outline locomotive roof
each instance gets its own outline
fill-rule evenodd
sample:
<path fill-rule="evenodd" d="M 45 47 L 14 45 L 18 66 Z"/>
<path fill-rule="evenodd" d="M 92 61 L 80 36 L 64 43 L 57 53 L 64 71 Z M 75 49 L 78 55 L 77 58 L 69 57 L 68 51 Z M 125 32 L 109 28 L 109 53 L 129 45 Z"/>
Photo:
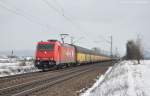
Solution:
<path fill-rule="evenodd" d="M 61 43 L 61 46 L 70 47 L 75 47 L 71 45 L 72 44 L 64 43 L 65 44 Z"/>

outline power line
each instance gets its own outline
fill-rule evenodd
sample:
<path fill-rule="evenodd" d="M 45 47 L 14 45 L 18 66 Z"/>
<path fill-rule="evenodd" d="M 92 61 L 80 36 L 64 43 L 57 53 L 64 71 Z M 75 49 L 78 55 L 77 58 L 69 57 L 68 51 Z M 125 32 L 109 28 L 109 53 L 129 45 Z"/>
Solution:
<path fill-rule="evenodd" d="M 79 30 L 87 36 L 84 37 L 88 37 L 87 40 L 89 40 L 89 35 L 84 31 L 83 30 L 80 26 L 80 25 L 74 22 L 69 16 L 65 15 L 64 10 L 62 7 L 60 9 L 64 11 L 62 12 L 61 10 L 61 12 L 56 8 L 49 2 L 47 1 L 49 0 L 42 0 L 44 3 L 48 5 L 48 7 L 52 8 L 53 10 L 63 17 L 65 18 L 63 19 L 65 19 L 72 24 L 75 28 Z M 94 43 L 94 41 L 90 40 L 90 42 Z"/>
<path fill-rule="evenodd" d="M 71 20 L 71 18 L 70 18 L 63 13 L 65 12 L 61 12 L 56 8 L 49 2 L 46 0 L 41 0 L 44 2 L 51 8 L 56 12 L 62 16 L 73 25 L 78 29 L 81 31 L 82 31 L 80 27 Z M 62 7 L 61 9 L 63 10 Z"/>
<path fill-rule="evenodd" d="M 5 5 L 3 1 L 3 5 L 1 1 L 0 6 L 0 8 L 1 7 L 5 9 L 10 12 L 23 17 L 29 21 L 33 23 L 37 24 L 43 27 L 45 27 L 49 29 L 50 28 L 48 24 L 43 24 L 37 21 L 40 20 L 39 19 L 35 17 L 30 15 L 31 14 L 28 14 L 24 11 L 21 10 L 21 13 L 19 9 L 13 6 L 12 8 L 12 5 L 10 9 L 10 6 L 8 7 L 5 1 Z M 71 18 L 66 15 L 65 16 L 64 9 L 63 8 L 59 6 L 61 10 L 62 11 L 59 10 L 46 0 L 43 0 L 47 5 L 55 11 L 62 16 L 68 21 L 75 27 L 86 35 L 86 37 L 90 38 L 89 37 L 89 35 L 84 31 L 83 30 L 80 26 L 80 25 L 74 22 Z M 94 43 L 94 41 L 90 40 L 90 42 Z M 35 20 L 35 18 L 38 19 L 38 20 Z M 89 40 L 88 38 L 87 40 Z"/>
<path fill-rule="evenodd" d="M 55 4 L 56 2 L 58 6 L 62 11 L 64 18 L 66 18 L 69 22 L 73 24 L 74 26 L 75 27 L 85 34 L 87 38 L 89 35 L 84 31 L 83 30 L 80 26 L 79 24 L 73 22 L 73 19 L 72 21 L 70 17 L 69 19 L 70 15 L 69 17 L 65 15 L 66 11 L 64 14 L 64 10 L 62 6 L 60 6 L 62 5 L 58 3 L 57 0 L 52 0 L 55 1 Z M 105 39 L 105 40 L 108 44 L 108 41 L 110 44 L 110 41 L 109 41 Z M 90 42 L 95 43 L 95 41 L 92 41 Z M 89 40 L 88 37 L 87 39 Z"/>
<path fill-rule="evenodd" d="M 83 30 L 80 26 L 80 25 L 74 22 L 70 17 L 71 16 L 68 16 L 65 14 L 66 12 L 64 14 L 64 10 L 62 6 L 60 6 L 60 5 L 56 0 L 52 0 L 55 1 L 55 4 L 56 2 L 59 8 L 60 10 L 61 8 L 61 12 L 49 2 L 47 1 L 49 0 L 42 0 L 51 8 L 55 10 L 53 11 L 55 11 L 62 16 L 68 21 L 75 27 L 86 35 L 86 37 L 90 38 L 89 37 L 89 35 L 84 31 Z M 110 47 L 111 51 L 110 50 L 111 53 L 110 54 L 112 55 L 112 37 L 110 41 L 106 39 L 103 37 L 103 40 L 110 44 L 111 46 L 110 45 L 111 49 Z M 91 40 L 90 41 L 90 42 L 95 43 L 95 41 Z M 73 42 L 73 38 L 71 38 L 72 43 Z M 88 38 L 88 40 L 89 40 L 89 39 Z"/>
<path fill-rule="evenodd" d="M 97 36 L 101 38 L 99 39 L 101 39 L 107 43 L 110 44 L 111 42 L 111 40 L 108 40 L 101 35 Z"/>
<path fill-rule="evenodd" d="M 50 28 L 48 24 L 43 24 L 37 21 L 40 19 L 37 19 L 38 18 L 33 16 L 29 14 L 28 14 L 23 10 L 21 10 L 11 5 L 11 7 L 9 4 L 9 7 L 7 2 L 5 2 L 5 3 L 1 1 L 0 6 L 2 8 L 6 10 L 19 16 L 21 16 L 25 18 L 26 19 L 31 22 L 39 25 L 43 27 L 46 27 L 48 30 Z M 74 25 L 75 25 L 72 21 L 71 19 L 66 16 L 65 16 L 63 12 L 61 13 L 59 12 L 61 11 L 57 10 L 58 9 L 50 5 L 50 3 L 49 2 L 45 0 L 46 1 L 45 4 L 46 2 L 49 6 L 50 7 L 51 6 L 51 8 L 57 12 L 57 13 L 61 14 L 62 14 L 62 15 L 65 19 L 69 21 Z M 36 18 L 37 20 L 35 20 Z M 79 28 L 78 26 L 77 28 Z"/>
<path fill-rule="evenodd" d="M 59 14 L 63 16 L 63 13 L 59 13 L 61 12 L 50 3 L 46 0 L 41 0 L 48 5 L 48 6 L 54 10 Z"/>
<path fill-rule="evenodd" d="M 63 7 L 59 4 L 57 0 L 53 0 L 58 6 L 61 10 L 63 13 L 64 11 Z"/>
<path fill-rule="evenodd" d="M 6 3 L 7 2 L 3 3 L 5 2 L 1 2 L 0 5 L 0 7 L 6 10 L 19 16 L 21 16 L 25 18 L 27 20 L 35 24 L 37 24 L 41 26 L 42 27 L 46 27 L 48 30 L 50 28 L 48 24 L 46 25 L 41 23 L 36 20 L 33 20 L 33 18 L 37 18 L 36 17 L 29 15 L 31 14 L 25 14 L 27 13 L 21 10 L 21 13 L 19 9 L 13 6 L 13 7 L 9 5 L 9 8 Z M 32 17 L 32 18 L 31 19 L 31 17 Z"/>
<path fill-rule="evenodd" d="M 64 10 L 62 6 L 60 6 L 60 4 L 56 1 L 58 0 L 52 0 L 55 1 L 55 2 L 61 10 L 61 12 L 60 14 L 60 10 L 59 12 L 55 7 L 52 6 L 52 4 L 50 4 L 47 0 L 43 0 L 47 2 L 44 3 L 47 3 L 49 6 L 50 7 L 54 9 L 56 9 L 54 10 L 58 12 L 57 13 L 61 15 L 68 21 L 73 25 L 75 26 L 73 27 L 75 27 L 79 30 L 83 32 L 87 35 L 87 33 L 82 30 L 79 24 L 78 24 L 74 22 L 73 21 L 70 17 L 71 16 L 67 16 L 65 13 L 67 12 L 64 13 Z"/>

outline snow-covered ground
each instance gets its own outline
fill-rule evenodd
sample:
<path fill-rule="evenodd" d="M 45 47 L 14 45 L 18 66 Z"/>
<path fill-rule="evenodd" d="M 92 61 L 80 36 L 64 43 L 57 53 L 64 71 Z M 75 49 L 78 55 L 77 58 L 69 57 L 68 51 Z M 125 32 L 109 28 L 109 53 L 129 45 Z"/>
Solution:
<path fill-rule="evenodd" d="M 32 72 L 39 71 L 38 69 L 34 67 L 33 60 L 29 59 L 31 57 L 21 58 L 22 57 L 17 58 L 13 58 L 1 57 L 0 60 L 0 77 L 2 77 L 12 75 L 20 74 Z"/>
<path fill-rule="evenodd" d="M 135 61 L 123 61 L 114 65 L 113 67 L 109 68 L 109 70 L 103 75 L 99 77 L 99 78 L 93 86 L 83 93 L 82 92 L 81 96 L 150 96 L 150 60 L 145 60 L 140 63 L 142 64 L 137 64 L 137 62 Z"/>

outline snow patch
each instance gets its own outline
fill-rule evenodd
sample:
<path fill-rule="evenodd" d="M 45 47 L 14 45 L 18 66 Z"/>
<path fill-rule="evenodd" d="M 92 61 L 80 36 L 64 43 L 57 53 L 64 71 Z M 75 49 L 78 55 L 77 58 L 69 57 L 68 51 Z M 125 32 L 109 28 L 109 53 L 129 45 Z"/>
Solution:
<path fill-rule="evenodd" d="M 21 74 L 26 73 L 40 71 L 36 68 L 35 67 L 33 61 L 32 59 L 31 61 L 31 57 L 23 58 L 19 57 L 21 58 L 10 58 L 4 57 L 6 58 L 2 57 L 4 58 L 0 58 L 0 77 L 8 76 L 13 75 Z"/>
<path fill-rule="evenodd" d="M 119 63 L 117 63 L 111 68 L 103 75 L 99 77 L 99 78 L 93 86 L 83 93 L 82 92 L 81 96 L 150 96 L 150 76 L 150 61 L 146 60 L 145 60 L 140 63 L 142 64 L 137 64 L 137 62 L 133 61 L 123 61 Z"/>

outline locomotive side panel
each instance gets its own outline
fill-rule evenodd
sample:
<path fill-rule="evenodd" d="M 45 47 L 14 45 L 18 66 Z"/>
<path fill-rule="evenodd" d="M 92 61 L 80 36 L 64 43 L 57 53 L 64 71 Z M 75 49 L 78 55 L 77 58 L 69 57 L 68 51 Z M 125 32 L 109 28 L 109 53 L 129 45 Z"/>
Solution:
<path fill-rule="evenodd" d="M 73 46 L 66 44 L 65 45 L 61 45 L 60 48 L 59 52 L 60 56 L 60 63 L 75 63 L 76 61 L 76 56 L 75 58 L 76 53 L 75 55 L 75 50 L 74 46 Z"/>

